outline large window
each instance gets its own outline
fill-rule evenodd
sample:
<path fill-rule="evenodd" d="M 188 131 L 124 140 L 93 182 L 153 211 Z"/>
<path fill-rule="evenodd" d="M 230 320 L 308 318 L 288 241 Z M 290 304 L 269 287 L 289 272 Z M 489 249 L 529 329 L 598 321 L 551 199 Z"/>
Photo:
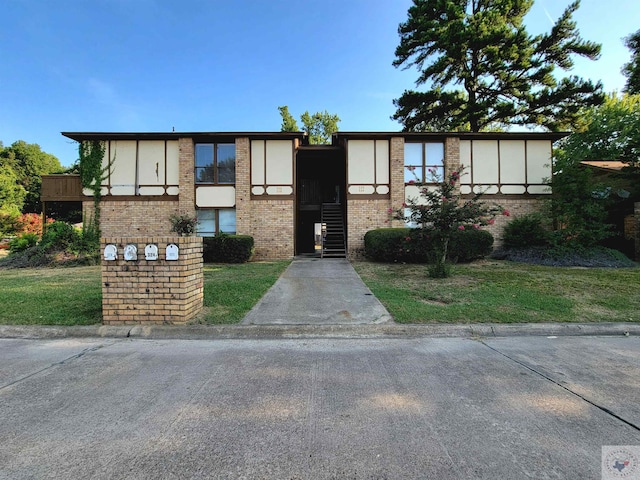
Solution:
<path fill-rule="evenodd" d="M 235 209 L 197 209 L 197 218 L 198 222 L 197 227 L 197 235 L 205 237 L 208 236 L 214 236 L 220 232 L 228 234 L 236 234 L 236 214 Z"/>
<path fill-rule="evenodd" d="M 444 144 L 440 142 L 426 142 L 422 143 L 405 143 L 404 154 L 404 179 L 405 183 L 411 183 L 418 182 L 423 183 L 438 182 L 444 178 Z"/>
<path fill-rule="evenodd" d="M 235 144 L 204 144 L 195 144 L 195 183 L 200 184 L 235 184 Z"/>

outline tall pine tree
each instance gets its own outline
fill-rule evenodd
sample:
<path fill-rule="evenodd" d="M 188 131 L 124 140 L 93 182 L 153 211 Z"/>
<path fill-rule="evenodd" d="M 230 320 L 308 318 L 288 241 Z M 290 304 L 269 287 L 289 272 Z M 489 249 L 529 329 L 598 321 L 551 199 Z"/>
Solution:
<path fill-rule="evenodd" d="M 640 94 L 640 29 L 633 34 L 625 38 L 625 44 L 631 51 L 631 61 L 623 66 L 622 72 L 627 78 L 627 82 L 624 89 L 625 92 L 631 94 Z"/>
<path fill-rule="evenodd" d="M 580 107 L 600 104 L 603 100 L 602 85 L 573 76 L 556 79 L 556 69 L 569 70 L 574 66 L 572 56 L 577 55 L 596 60 L 600 53 L 600 45 L 581 39 L 571 16 L 579 6 L 579 0 L 570 4 L 548 34 L 532 36 L 526 30 L 522 20 L 533 6 L 533 0 L 414 0 L 408 12 L 408 20 L 399 26 L 400 45 L 396 48 L 394 66 L 408 68 L 415 65 L 420 73 L 415 85 L 427 85 L 428 91 L 405 91 L 400 98 L 394 100 L 397 110 L 393 117 L 402 123 L 406 131 L 451 130 L 479 131 L 506 127 L 510 125 L 543 126 L 552 131 L 570 128 L 578 122 Z"/>

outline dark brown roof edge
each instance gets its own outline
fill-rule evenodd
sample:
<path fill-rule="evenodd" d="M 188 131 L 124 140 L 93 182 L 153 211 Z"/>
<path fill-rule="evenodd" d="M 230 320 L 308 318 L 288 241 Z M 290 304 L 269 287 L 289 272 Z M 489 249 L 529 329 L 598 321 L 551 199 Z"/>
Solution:
<path fill-rule="evenodd" d="M 557 141 L 571 134 L 568 132 L 343 132 L 335 132 L 334 136 L 338 138 L 364 139 L 369 138 L 380 138 L 403 137 L 407 139 L 443 139 L 453 137 L 458 137 L 464 140 L 482 140 L 505 139 L 519 140 L 528 139 L 533 140 L 537 139 L 542 140 L 550 140 Z"/>
<path fill-rule="evenodd" d="M 229 141 L 235 138 L 246 137 L 253 139 L 298 139 L 302 140 L 306 138 L 306 132 L 61 132 L 63 136 L 77 141 L 98 140 L 176 140 L 180 138 L 192 138 L 198 141 L 214 140 L 221 141 Z M 458 137 L 464 140 L 497 140 L 501 139 L 522 140 L 550 140 L 555 141 L 568 136 L 571 132 L 480 132 L 476 133 L 468 132 L 338 132 L 333 134 L 333 144 L 342 139 L 388 139 L 394 137 L 401 137 L 418 140 L 423 139 L 442 140 L 449 137 Z"/>
<path fill-rule="evenodd" d="M 83 141 L 98 140 L 176 140 L 180 138 L 191 138 L 199 140 L 221 140 L 226 141 L 233 138 L 248 137 L 254 139 L 302 139 L 307 136 L 305 132 L 60 132 L 63 136 L 79 142 Z"/>

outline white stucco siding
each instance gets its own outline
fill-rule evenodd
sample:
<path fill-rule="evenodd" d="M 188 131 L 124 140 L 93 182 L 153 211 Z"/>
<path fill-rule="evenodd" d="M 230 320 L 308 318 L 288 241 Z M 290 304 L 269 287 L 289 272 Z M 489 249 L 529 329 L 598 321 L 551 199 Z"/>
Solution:
<path fill-rule="evenodd" d="M 500 183 L 505 184 L 516 184 L 523 185 L 527 182 L 526 173 L 525 142 L 520 140 L 501 140 L 499 144 L 500 160 Z"/>
<path fill-rule="evenodd" d="M 165 141 L 140 141 L 138 144 L 138 179 L 139 185 L 164 185 L 165 181 Z"/>
<path fill-rule="evenodd" d="M 270 140 L 266 142 L 266 184 L 271 185 L 293 185 L 293 142 L 289 140 Z"/>
<path fill-rule="evenodd" d="M 196 206 L 200 208 L 208 207 L 212 208 L 235 207 L 235 186 L 199 186 L 196 190 Z"/>
<path fill-rule="evenodd" d="M 118 196 L 142 195 L 146 196 L 177 195 L 179 182 L 179 150 L 177 141 L 151 140 L 112 140 L 106 142 L 105 155 L 103 162 L 104 167 L 109 166 L 103 182 L 103 193 Z"/>
<path fill-rule="evenodd" d="M 375 181 L 375 140 L 351 140 L 348 144 L 348 184 L 369 184 L 373 185 Z"/>
<path fill-rule="evenodd" d="M 375 183 L 379 185 L 388 185 L 390 181 L 389 164 L 390 164 L 389 157 L 389 141 L 385 140 L 376 140 L 375 147 L 375 170 L 376 174 L 375 179 Z"/>
<path fill-rule="evenodd" d="M 265 181 L 265 142 L 262 140 L 253 140 L 251 143 L 251 181 L 252 185 L 264 185 Z M 260 191 L 264 194 L 264 189 Z"/>
<path fill-rule="evenodd" d="M 493 185 L 499 183 L 498 141 L 493 140 L 475 140 L 472 145 L 472 153 L 473 171 L 472 175 L 473 183 L 477 185 Z"/>
<path fill-rule="evenodd" d="M 293 187 L 289 186 L 270 186 L 266 188 L 266 193 L 269 195 L 292 195 L 293 193 Z"/>
<path fill-rule="evenodd" d="M 529 140 L 526 145 L 527 167 L 527 184 L 544 184 L 551 176 L 552 172 L 551 168 L 552 148 L 550 141 L 540 140 Z"/>
<path fill-rule="evenodd" d="M 111 164 L 110 168 L 109 181 L 111 187 L 110 192 L 113 195 L 135 195 L 136 175 L 136 161 L 137 141 L 120 140 L 118 141 L 111 141 L 109 151 Z"/>
<path fill-rule="evenodd" d="M 166 184 L 176 186 L 171 188 L 175 188 L 176 190 L 179 183 L 179 141 L 166 141 Z M 168 194 L 173 194 L 169 191 L 167 191 Z"/>
<path fill-rule="evenodd" d="M 369 195 L 376 193 L 376 188 L 372 185 L 350 185 L 348 189 L 348 193 L 350 194 Z"/>
<path fill-rule="evenodd" d="M 473 166 L 471 160 L 471 141 L 467 140 L 461 140 L 459 145 L 460 151 L 460 163 L 464 168 L 463 174 L 460 179 L 461 185 L 466 185 L 470 184 L 472 180 L 473 170 Z"/>

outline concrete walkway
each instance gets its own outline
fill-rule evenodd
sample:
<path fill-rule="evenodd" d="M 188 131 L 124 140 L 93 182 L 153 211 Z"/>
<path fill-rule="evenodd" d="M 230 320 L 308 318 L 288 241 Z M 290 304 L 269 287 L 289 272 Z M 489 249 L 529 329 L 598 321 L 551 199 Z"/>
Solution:
<path fill-rule="evenodd" d="M 267 293 L 243 319 L 242 325 L 343 325 L 392 323 L 392 317 L 385 308 L 364 284 L 349 262 L 344 259 L 296 258 Z"/>

